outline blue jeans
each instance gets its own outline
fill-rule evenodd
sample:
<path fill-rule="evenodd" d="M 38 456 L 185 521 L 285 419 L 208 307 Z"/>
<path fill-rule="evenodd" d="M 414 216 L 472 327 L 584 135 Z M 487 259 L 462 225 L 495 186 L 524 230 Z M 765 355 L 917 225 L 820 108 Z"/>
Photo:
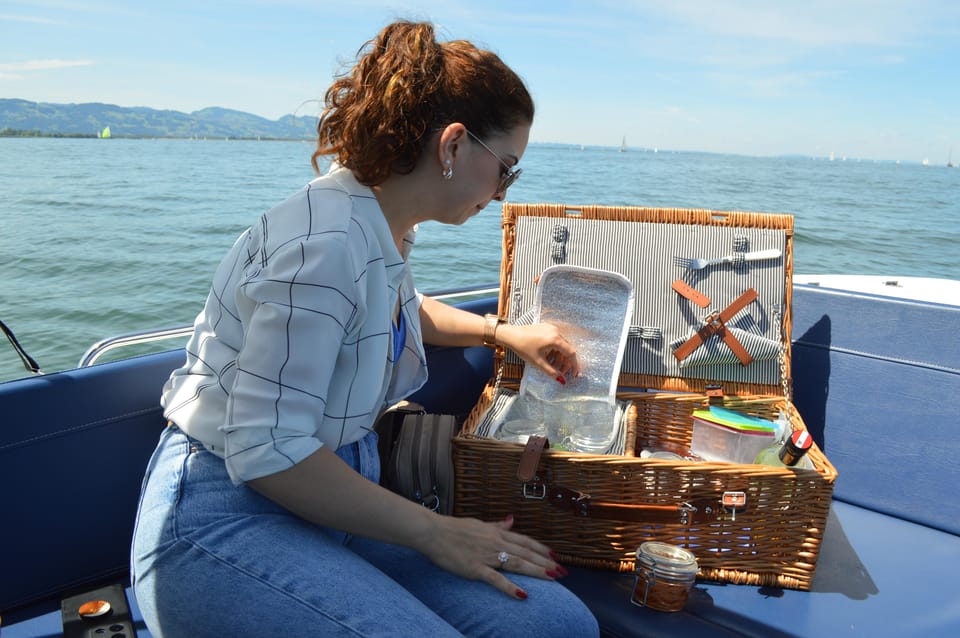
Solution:
<path fill-rule="evenodd" d="M 582 602 L 559 583 L 512 574 L 508 576 L 529 593 L 527 601 L 513 600 L 483 582 L 464 579 L 441 569 L 416 551 L 318 527 L 301 519 L 245 486 L 234 487 L 222 461 L 176 427 L 165 429 L 144 478 L 131 555 L 131 569 L 137 601 L 148 626 L 156 638 L 343 636 L 566 636 L 587 637 L 599 635 L 596 620 Z M 338 455 L 368 479 L 376 481 L 380 472 L 375 433 L 338 451 Z"/>

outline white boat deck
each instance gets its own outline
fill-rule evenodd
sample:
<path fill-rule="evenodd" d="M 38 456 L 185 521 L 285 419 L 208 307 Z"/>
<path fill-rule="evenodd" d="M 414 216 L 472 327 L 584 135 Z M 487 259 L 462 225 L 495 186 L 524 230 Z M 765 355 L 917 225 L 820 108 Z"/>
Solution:
<path fill-rule="evenodd" d="M 794 274 L 793 280 L 795 284 L 815 285 L 825 288 L 887 296 L 905 299 L 960 306 L 960 280 L 938 278 L 860 275 L 825 274 Z"/>

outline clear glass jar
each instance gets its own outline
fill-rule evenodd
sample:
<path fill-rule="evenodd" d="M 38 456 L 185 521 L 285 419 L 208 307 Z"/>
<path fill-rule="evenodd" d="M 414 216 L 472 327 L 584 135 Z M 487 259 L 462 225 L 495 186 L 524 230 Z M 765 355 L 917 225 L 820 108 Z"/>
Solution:
<path fill-rule="evenodd" d="M 679 611 L 685 606 L 698 571 L 697 561 L 693 554 L 687 550 L 677 546 L 655 541 L 649 541 L 640 545 L 636 552 L 635 581 L 631 602 L 637 605 L 668 612 Z"/>

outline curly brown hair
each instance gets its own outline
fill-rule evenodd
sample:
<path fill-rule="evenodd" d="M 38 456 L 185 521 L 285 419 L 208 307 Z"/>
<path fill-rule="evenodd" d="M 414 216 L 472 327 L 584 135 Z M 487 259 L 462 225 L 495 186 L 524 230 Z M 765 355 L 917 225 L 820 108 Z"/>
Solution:
<path fill-rule="evenodd" d="M 358 51 L 357 60 L 350 72 L 338 76 L 325 94 L 325 108 L 318 124 L 318 144 L 312 158 L 313 168 L 319 173 L 318 158 L 334 155 L 338 164 L 351 170 L 360 182 L 369 186 L 380 184 L 392 174 L 408 174 L 414 169 L 432 132 L 452 122 L 460 122 L 481 138 L 508 131 L 517 125 L 533 123 L 534 104 L 522 80 L 494 53 L 478 48 L 468 41 L 460 40 L 437 43 L 433 24 L 398 21 L 389 25 Z"/>

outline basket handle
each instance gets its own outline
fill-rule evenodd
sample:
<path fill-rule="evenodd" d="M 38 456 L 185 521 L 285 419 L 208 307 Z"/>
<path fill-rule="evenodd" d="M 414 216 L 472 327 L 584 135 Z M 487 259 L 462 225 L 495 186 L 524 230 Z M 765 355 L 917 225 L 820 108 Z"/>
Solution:
<path fill-rule="evenodd" d="M 575 515 L 587 518 L 628 522 L 684 525 L 709 523 L 719 520 L 722 510 L 719 506 L 719 499 L 704 498 L 668 505 L 613 503 L 593 500 L 590 495 L 561 486 L 550 486 L 545 484 L 540 487 L 534 485 L 526 490 L 532 492 L 542 491 L 545 495 L 544 499 L 554 506 L 571 511 Z"/>
<path fill-rule="evenodd" d="M 726 495 L 722 498 L 705 497 L 684 502 L 666 505 L 621 503 L 596 501 L 588 494 L 562 486 L 545 484 L 536 473 L 543 450 L 549 446 L 547 438 L 539 436 L 530 436 L 521 455 L 517 476 L 521 483 L 524 498 L 548 501 L 553 506 L 568 510 L 581 517 L 629 522 L 671 524 L 700 524 L 719 520 L 727 510 L 735 513 L 746 508 L 746 501 L 728 502 Z"/>

